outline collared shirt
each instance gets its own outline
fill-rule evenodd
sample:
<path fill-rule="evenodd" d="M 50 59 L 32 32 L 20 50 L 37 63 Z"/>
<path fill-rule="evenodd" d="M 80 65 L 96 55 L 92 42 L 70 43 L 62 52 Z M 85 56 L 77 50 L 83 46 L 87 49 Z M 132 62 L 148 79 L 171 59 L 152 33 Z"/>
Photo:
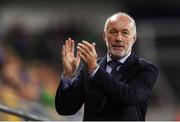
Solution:
<path fill-rule="evenodd" d="M 63 89 L 64 89 L 71 85 L 73 82 L 75 78 L 76 77 L 70 78 L 68 78 L 63 75 L 62 74 L 61 80 L 62 78 L 63 85 Z M 118 62 L 122 63 L 123 64 L 131 54 L 131 53 L 132 52 L 128 53 L 129 54 L 124 57 L 118 60 Z M 106 70 L 109 74 L 112 70 L 112 67 L 111 66 L 107 64 L 106 69 Z M 94 77 L 94 76 L 99 68 L 99 65 L 90 75 L 91 78 Z M 107 62 L 111 61 L 112 59 L 109 54 L 108 52 L 107 54 Z M 119 67 L 121 66 L 117 67 L 117 68 L 121 68 Z"/>
<path fill-rule="evenodd" d="M 118 60 L 118 62 L 122 63 L 123 64 L 130 55 L 131 53 L 132 52 L 128 53 L 129 54 L 124 57 Z M 112 70 L 112 67 L 109 65 L 106 66 L 106 70 L 109 74 Z M 112 59 L 108 53 L 107 54 L 107 62 L 113 61 L 112 60 Z M 117 67 L 117 68 L 121 68 L 119 67 L 121 66 Z"/>

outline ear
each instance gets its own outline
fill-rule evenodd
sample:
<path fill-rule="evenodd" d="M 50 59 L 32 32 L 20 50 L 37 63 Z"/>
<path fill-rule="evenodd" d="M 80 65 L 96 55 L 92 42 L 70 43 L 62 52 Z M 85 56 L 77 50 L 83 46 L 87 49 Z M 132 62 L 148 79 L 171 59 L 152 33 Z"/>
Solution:
<path fill-rule="evenodd" d="M 133 36 L 133 40 L 135 44 L 137 38 L 137 34 L 136 34 Z"/>
<path fill-rule="evenodd" d="M 103 31 L 103 38 L 105 42 L 106 40 L 105 31 Z"/>

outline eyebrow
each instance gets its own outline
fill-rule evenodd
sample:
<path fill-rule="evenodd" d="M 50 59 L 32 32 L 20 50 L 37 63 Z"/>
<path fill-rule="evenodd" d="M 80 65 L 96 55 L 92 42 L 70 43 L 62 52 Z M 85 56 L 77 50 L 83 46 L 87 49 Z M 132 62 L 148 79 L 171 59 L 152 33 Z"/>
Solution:
<path fill-rule="evenodd" d="M 113 28 L 109 29 L 109 31 L 117 31 L 117 29 L 116 28 Z M 126 31 L 131 32 L 127 29 L 123 29 L 120 31 Z"/>
<path fill-rule="evenodd" d="M 131 32 L 127 29 L 122 29 L 122 31 L 126 31 Z"/>

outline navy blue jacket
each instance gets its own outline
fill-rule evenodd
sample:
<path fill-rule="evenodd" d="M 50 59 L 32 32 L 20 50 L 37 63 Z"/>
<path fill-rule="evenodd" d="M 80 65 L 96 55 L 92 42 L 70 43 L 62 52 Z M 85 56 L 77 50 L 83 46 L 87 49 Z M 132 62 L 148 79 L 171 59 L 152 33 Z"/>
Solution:
<path fill-rule="evenodd" d="M 81 67 L 77 75 L 73 84 L 65 89 L 62 89 L 62 81 L 57 90 L 55 99 L 55 103 L 57 112 L 61 115 L 72 115 L 76 113 L 81 107 L 84 103 L 84 116 L 83 120 L 145 120 L 145 115 L 147 110 L 148 104 L 152 94 L 152 90 L 158 75 L 158 70 L 154 65 L 147 61 L 142 59 L 138 59 L 136 55 L 132 53 L 120 68 L 117 74 L 113 76 L 106 72 L 106 57 L 101 58 L 98 63 L 99 63 L 100 67 L 97 71 L 94 77 L 91 79 L 85 65 Z"/>

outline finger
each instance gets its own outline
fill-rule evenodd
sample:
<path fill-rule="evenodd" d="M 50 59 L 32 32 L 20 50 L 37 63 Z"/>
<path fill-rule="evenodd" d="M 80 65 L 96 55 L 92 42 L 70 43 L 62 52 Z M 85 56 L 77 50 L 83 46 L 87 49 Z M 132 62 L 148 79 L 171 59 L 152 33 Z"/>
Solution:
<path fill-rule="evenodd" d="M 73 54 L 74 52 L 74 40 L 71 40 L 71 46 L 70 50 Z"/>
<path fill-rule="evenodd" d="M 71 43 L 72 39 L 70 38 L 68 38 L 68 50 L 70 53 L 71 49 Z"/>
<path fill-rule="evenodd" d="M 91 52 L 89 48 L 85 45 L 81 43 L 78 43 L 78 47 L 82 48 L 85 52 L 89 54 Z"/>
<path fill-rule="evenodd" d="M 68 40 L 66 40 L 65 43 L 65 53 L 68 53 Z"/>
<path fill-rule="evenodd" d="M 94 53 L 96 53 L 96 43 L 94 41 L 92 44 Z"/>
<path fill-rule="evenodd" d="M 92 44 L 91 44 L 88 42 L 84 40 L 81 42 L 88 47 L 90 51 L 91 50 L 92 52 L 93 48 Z"/>
<path fill-rule="evenodd" d="M 93 41 L 92 45 L 95 50 L 96 43 L 94 42 Z"/>
<path fill-rule="evenodd" d="M 78 64 L 80 63 L 80 58 L 81 58 L 79 53 L 81 52 L 77 51 L 76 55 L 76 59 Z"/>
<path fill-rule="evenodd" d="M 65 46 L 63 44 L 62 49 L 62 51 L 61 51 L 63 58 L 65 55 Z"/>
<path fill-rule="evenodd" d="M 83 61 L 84 59 L 87 63 L 90 59 L 89 53 L 88 55 L 85 51 L 86 50 L 84 50 L 80 47 L 77 46 L 77 48 L 80 53 L 79 54 L 83 55 Z M 82 57 L 82 56 L 81 55 L 81 57 Z"/>
<path fill-rule="evenodd" d="M 69 51 L 72 52 L 74 51 L 73 44 L 74 46 L 74 41 L 70 38 L 68 38 Z"/>
<path fill-rule="evenodd" d="M 85 56 L 89 56 L 88 55 L 87 51 L 78 45 L 77 48 L 79 52 Z"/>
<path fill-rule="evenodd" d="M 85 56 L 81 53 L 79 53 L 79 55 L 86 64 L 87 60 Z"/>

